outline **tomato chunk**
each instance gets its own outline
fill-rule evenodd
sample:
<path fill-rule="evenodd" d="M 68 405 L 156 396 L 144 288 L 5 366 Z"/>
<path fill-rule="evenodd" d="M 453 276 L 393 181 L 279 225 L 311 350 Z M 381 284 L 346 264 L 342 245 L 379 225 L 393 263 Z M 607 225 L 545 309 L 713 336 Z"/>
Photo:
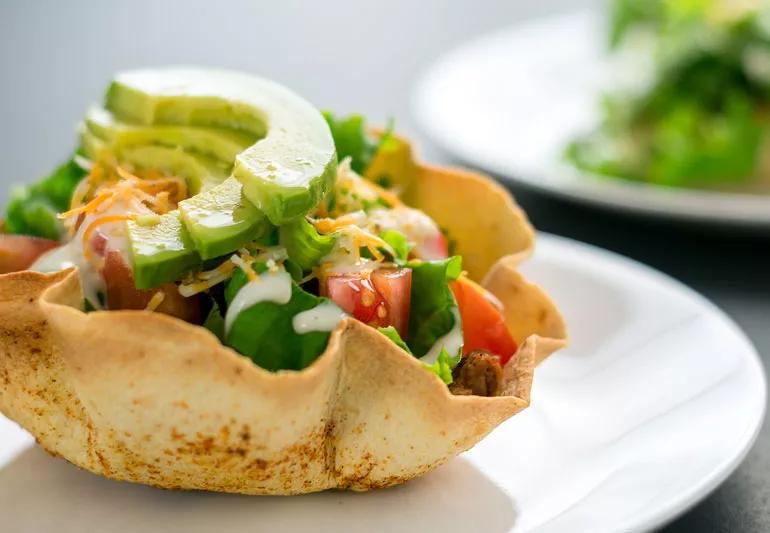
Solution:
<path fill-rule="evenodd" d="M 43 238 L 22 235 L 0 234 L 0 274 L 14 272 L 28 269 L 42 254 L 61 245 L 60 242 Z"/>
<path fill-rule="evenodd" d="M 362 322 L 375 327 L 394 326 L 404 340 L 408 334 L 412 270 L 405 268 L 398 269 L 381 269 L 370 272 L 331 274 L 321 282 L 321 294 L 329 297 L 343 310 Z"/>
<path fill-rule="evenodd" d="M 136 289 L 132 271 L 120 252 L 112 250 L 106 253 L 104 257 L 104 265 L 101 272 L 105 282 L 107 308 L 111 310 L 130 309 L 138 310 L 145 309 L 155 293 L 162 290 L 165 296 L 155 311 L 179 318 L 188 322 L 200 323 L 200 308 L 197 295 L 186 299 L 180 294 L 176 285 L 172 283 L 161 286 L 156 289 L 142 290 Z"/>
<path fill-rule="evenodd" d="M 517 345 L 506 325 L 503 316 L 487 295 L 485 289 L 467 278 L 463 277 L 449 284 L 457 302 L 462 322 L 464 340 L 463 353 L 467 354 L 475 350 L 484 350 L 498 356 L 501 364 L 505 365 L 517 350 Z"/>

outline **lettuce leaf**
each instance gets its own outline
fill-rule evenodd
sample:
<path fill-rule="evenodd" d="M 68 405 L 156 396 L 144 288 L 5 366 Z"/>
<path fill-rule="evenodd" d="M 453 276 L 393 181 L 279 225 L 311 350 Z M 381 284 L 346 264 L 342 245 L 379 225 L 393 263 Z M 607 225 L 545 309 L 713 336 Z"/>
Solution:
<path fill-rule="evenodd" d="M 426 369 L 436 374 L 447 386 L 453 382 L 452 372 L 460 361 L 462 356 L 459 352 L 454 356 L 450 356 L 446 349 L 443 346 L 435 362 L 432 364 L 423 363 Z"/>
<path fill-rule="evenodd" d="M 202 326 L 214 333 L 221 342 L 224 342 L 225 336 L 225 324 L 224 319 L 218 305 L 215 300 L 212 306 L 207 317 Z"/>
<path fill-rule="evenodd" d="M 391 136 L 392 130 L 392 120 L 388 125 L 385 132 L 377 139 L 369 135 L 367 131 L 364 117 L 359 114 L 354 114 L 344 118 L 334 116 L 330 111 L 324 111 L 323 115 L 329 125 L 334 139 L 338 157 L 340 161 L 347 157 L 351 157 L 351 167 L 356 173 L 363 175 L 381 146 L 386 143 Z"/>
<path fill-rule="evenodd" d="M 403 340 L 397 330 L 392 326 L 388 326 L 386 327 L 381 327 L 377 328 L 379 332 L 387 337 L 400 348 L 402 349 L 411 355 L 412 353 L 409 347 Z"/>
<path fill-rule="evenodd" d="M 307 219 L 302 217 L 279 227 L 279 243 L 286 248 L 288 256 L 302 271 L 308 271 L 317 266 L 322 257 L 329 253 L 334 245 L 335 237 L 331 235 L 321 235 Z"/>
<path fill-rule="evenodd" d="M 402 233 L 396 230 L 389 229 L 380 233 L 379 237 L 385 241 L 392 248 L 394 253 L 393 260 L 396 264 L 401 265 L 405 264 L 408 258 L 409 253 L 413 246 L 413 245 L 409 243 L 406 236 Z"/>
<path fill-rule="evenodd" d="M 56 216 L 58 212 L 64 211 L 69 208 L 71 197 L 77 185 L 86 173 L 72 158 L 58 167 L 53 173 L 43 180 L 33 185 L 18 188 L 13 191 L 6 212 L 5 228 L 8 233 L 30 235 L 57 240 L 62 236 L 63 228 Z"/>
<path fill-rule="evenodd" d="M 244 310 L 237 316 L 225 338 L 225 343 L 242 354 L 252 359 L 257 365 L 270 371 L 287 370 L 300 370 L 311 364 L 326 348 L 330 332 L 318 332 L 314 331 L 302 334 L 296 333 L 293 326 L 293 319 L 296 314 L 313 308 L 327 300 L 307 292 L 292 282 L 292 292 L 290 301 L 286 305 L 268 301 L 260 302 Z M 228 306 L 239 290 L 249 281 L 243 270 L 237 269 L 225 288 L 225 298 Z"/>
<path fill-rule="evenodd" d="M 442 348 L 436 360 L 433 364 L 422 363 L 425 369 L 435 374 L 447 385 L 451 384 L 453 380 L 452 372 L 460 361 L 462 356 L 459 352 L 454 356 L 450 356 L 445 347 Z M 397 330 L 392 326 L 378 328 L 378 331 L 387 337 L 398 346 L 411 355 L 412 353 L 410 349 L 400 336 Z"/>
<path fill-rule="evenodd" d="M 419 358 L 425 355 L 439 338 L 451 331 L 455 324 L 457 304 L 447 282 L 457 279 L 462 271 L 462 264 L 461 257 L 455 256 L 444 260 L 408 263 L 408 267 L 412 269 L 412 283 L 410 303 L 410 315 L 409 334 L 407 343 L 415 356 Z"/>

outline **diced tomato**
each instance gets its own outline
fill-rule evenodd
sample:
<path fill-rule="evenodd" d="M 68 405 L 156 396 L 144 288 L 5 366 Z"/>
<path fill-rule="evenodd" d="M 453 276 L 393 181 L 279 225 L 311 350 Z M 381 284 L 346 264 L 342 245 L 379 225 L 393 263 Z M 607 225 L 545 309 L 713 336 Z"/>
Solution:
<path fill-rule="evenodd" d="M 484 350 L 498 356 L 503 366 L 517 351 L 517 345 L 506 325 L 500 311 L 486 294 L 486 290 L 464 276 L 449 284 L 458 304 L 461 317 L 464 340 L 463 354 L 476 350 Z"/>
<path fill-rule="evenodd" d="M 136 289 L 132 271 L 120 252 L 112 250 L 105 254 L 102 272 L 105 282 L 107 308 L 111 310 L 130 309 L 145 309 L 155 293 L 162 290 L 165 296 L 155 311 L 177 317 L 188 322 L 200 323 L 200 311 L 198 297 L 185 298 L 180 294 L 176 285 L 172 283 L 161 286 L 156 289 L 144 290 Z"/>
<path fill-rule="evenodd" d="M 31 266 L 42 254 L 61 245 L 60 242 L 43 238 L 20 235 L 4 234 L 0 234 L 0 274 L 25 270 Z"/>
<path fill-rule="evenodd" d="M 347 313 L 359 320 L 374 327 L 394 326 L 404 340 L 408 334 L 412 270 L 405 268 L 399 269 L 381 269 L 368 273 L 331 274 L 321 284 L 321 294 L 330 298 Z"/>

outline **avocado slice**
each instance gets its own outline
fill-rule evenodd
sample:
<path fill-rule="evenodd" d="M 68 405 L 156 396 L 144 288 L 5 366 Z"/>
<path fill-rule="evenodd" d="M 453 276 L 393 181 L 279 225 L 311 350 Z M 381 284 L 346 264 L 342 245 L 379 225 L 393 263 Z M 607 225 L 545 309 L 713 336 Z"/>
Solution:
<path fill-rule="evenodd" d="M 227 173 L 222 163 L 202 155 L 194 155 L 179 149 L 158 145 L 120 145 L 115 142 L 115 131 L 103 127 L 105 122 L 99 124 L 86 120 L 82 129 L 81 141 L 85 155 L 93 160 L 106 149 L 115 154 L 120 160 L 140 169 L 165 170 L 186 179 L 194 196 L 180 203 L 179 210 L 172 215 L 184 223 L 163 219 L 163 223 L 151 230 L 132 223 L 128 235 L 133 247 L 144 252 L 135 255 L 136 285 L 142 289 L 146 283 L 161 283 L 180 278 L 195 262 L 187 262 L 188 248 L 194 249 L 201 259 L 210 259 L 234 251 L 247 242 L 263 235 L 271 227 L 264 215 L 242 196 L 240 183 L 232 177 L 217 193 L 210 193 L 213 187 L 225 181 Z M 153 239 L 161 243 L 164 239 L 185 244 L 171 253 L 165 247 L 153 248 Z"/>
<path fill-rule="evenodd" d="M 218 186 L 180 202 L 179 209 L 182 219 L 201 258 L 205 260 L 224 255 L 240 248 L 243 244 L 260 237 L 270 230 L 271 225 L 263 213 L 247 200 L 242 197 L 242 185 L 234 178 L 230 177 Z"/>
<path fill-rule="evenodd" d="M 208 189 L 224 181 L 229 174 L 230 167 L 224 163 L 206 156 L 193 154 L 172 147 L 156 145 L 136 145 L 118 146 L 112 141 L 99 136 L 88 126 L 84 126 L 81 131 L 81 145 L 84 155 L 92 160 L 97 158 L 105 151 L 114 155 L 122 162 L 130 165 L 141 170 L 161 170 L 184 178 L 192 194 Z"/>
<path fill-rule="evenodd" d="M 188 68 L 130 71 L 117 76 L 106 94 L 106 108 L 121 120 L 145 126 L 168 125 L 228 128 L 247 133 L 260 139 L 236 156 L 232 174 L 243 186 L 243 195 L 268 217 L 272 223 L 278 225 L 303 215 L 317 204 L 333 184 L 337 162 L 334 142 L 327 124 L 320 112 L 305 100 L 281 85 L 254 76 L 226 71 Z"/>
<path fill-rule="evenodd" d="M 158 217 L 157 224 L 143 224 L 133 221 L 127 222 L 128 233 L 133 264 L 135 286 L 139 289 L 147 289 L 178 280 L 181 276 L 197 267 L 201 260 L 187 231 L 181 221 L 179 211 L 173 211 Z"/>
<path fill-rule="evenodd" d="M 126 147 L 142 145 L 157 145 L 178 148 L 195 155 L 201 155 L 224 164 L 229 171 L 237 155 L 256 142 L 257 138 L 247 132 L 228 129 L 190 126 L 142 126 L 121 122 L 105 109 L 93 106 L 88 112 L 84 122 L 86 128 L 98 137 L 104 140 L 117 152 Z"/>

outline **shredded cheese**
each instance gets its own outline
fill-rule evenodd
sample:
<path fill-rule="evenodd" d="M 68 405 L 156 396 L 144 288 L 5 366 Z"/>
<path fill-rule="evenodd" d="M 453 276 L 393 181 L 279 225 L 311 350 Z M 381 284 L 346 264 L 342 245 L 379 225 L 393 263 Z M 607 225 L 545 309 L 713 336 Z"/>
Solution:
<path fill-rule="evenodd" d="M 259 277 L 256 273 L 251 266 L 251 256 L 248 257 L 249 260 L 244 260 L 241 256 L 237 255 L 233 255 L 230 259 L 233 263 L 244 271 L 250 281 L 258 281 Z"/>
<path fill-rule="evenodd" d="M 115 193 L 112 191 L 106 190 L 96 196 L 86 204 L 82 204 L 76 207 L 57 215 L 58 218 L 63 220 L 82 213 L 90 213 L 95 212 L 100 205 L 106 201 L 114 197 Z"/>
<path fill-rule="evenodd" d="M 281 247 L 265 248 L 252 242 L 249 246 L 254 250 L 243 248 L 212 270 L 199 272 L 191 276 L 180 284 L 178 289 L 181 295 L 188 297 L 203 292 L 220 283 L 230 278 L 236 268 L 241 268 L 246 274 L 250 281 L 259 281 L 260 277 L 253 269 L 251 265 L 256 261 L 265 261 L 272 272 L 278 270 L 282 261 L 287 258 L 286 250 Z"/>
<path fill-rule="evenodd" d="M 379 196 L 391 207 L 395 207 L 399 206 L 403 204 L 396 194 L 376 184 L 371 182 L 366 182 L 372 189 L 376 191 Z"/>
<path fill-rule="evenodd" d="M 165 293 L 162 291 L 156 291 L 153 295 L 146 306 L 145 309 L 149 311 L 154 311 L 161 305 L 165 298 Z"/>
<path fill-rule="evenodd" d="M 84 231 L 82 237 L 82 243 L 84 250 L 85 257 L 88 258 L 92 255 L 92 251 L 89 245 L 90 238 L 97 227 L 106 223 L 132 220 L 137 216 L 133 214 L 126 214 L 124 215 L 107 215 L 99 217 L 90 222 Z"/>
<path fill-rule="evenodd" d="M 338 230 L 343 227 L 347 226 L 356 225 L 358 221 L 353 214 L 348 214 L 337 218 L 327 218 L 311 219 L 310 221 L 319 233 L 324 234 L 328 234 Z"/>

